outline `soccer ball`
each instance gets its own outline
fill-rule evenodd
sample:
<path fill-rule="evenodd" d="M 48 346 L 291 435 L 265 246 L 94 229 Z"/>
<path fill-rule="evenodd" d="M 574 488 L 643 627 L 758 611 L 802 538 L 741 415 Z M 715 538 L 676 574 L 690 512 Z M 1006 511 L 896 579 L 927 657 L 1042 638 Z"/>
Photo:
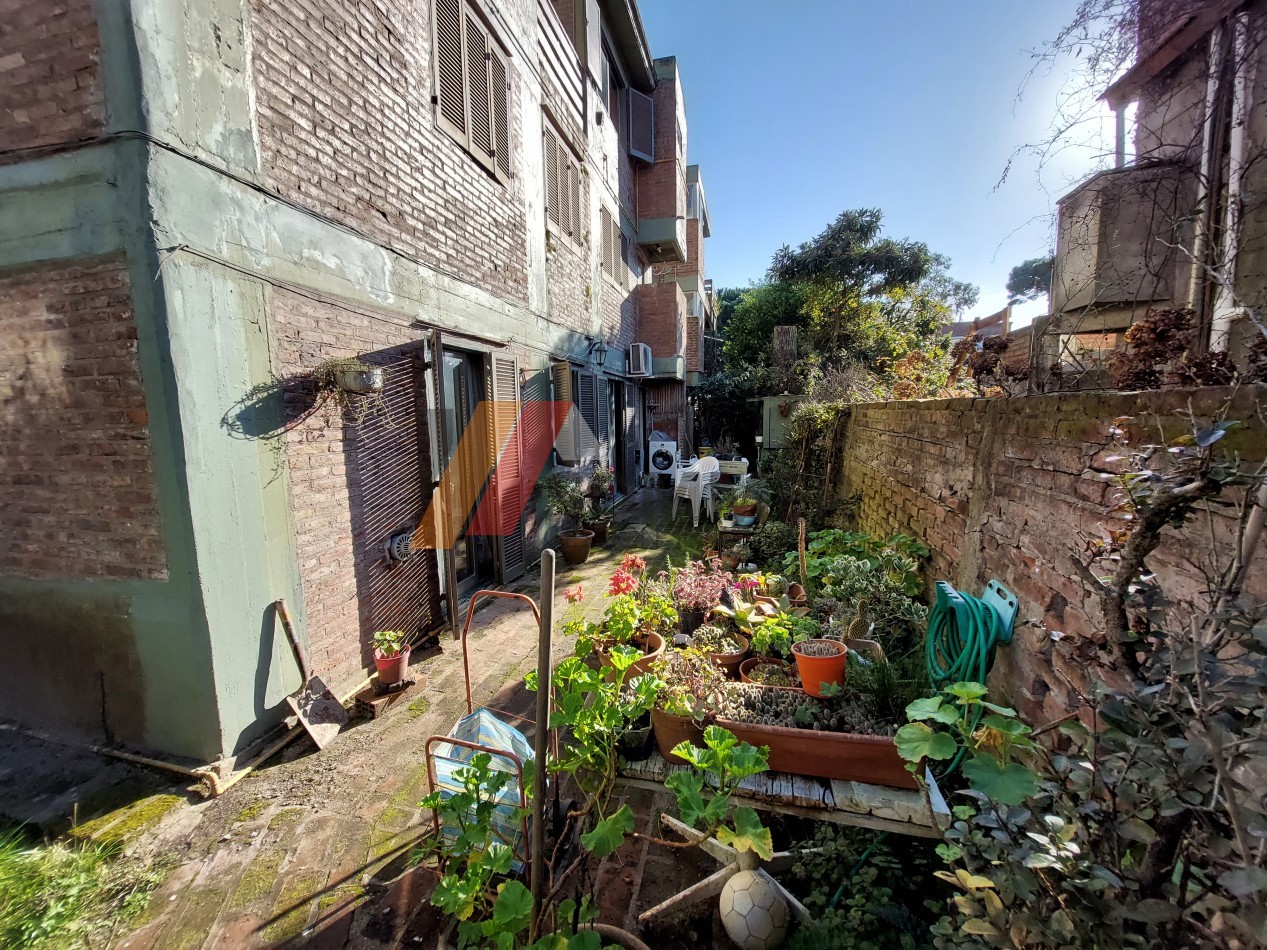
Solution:
<path fill-rule="evenodd" d="M 787 935 L 789 919 L 789 910 L 785 898 L 767 878 L 753 870 L 741 870 L 728 879 L 720 895 L 720 913 L 722 922 L 730 939 L 743 950 L 771 950 L 782 945 Z"/>

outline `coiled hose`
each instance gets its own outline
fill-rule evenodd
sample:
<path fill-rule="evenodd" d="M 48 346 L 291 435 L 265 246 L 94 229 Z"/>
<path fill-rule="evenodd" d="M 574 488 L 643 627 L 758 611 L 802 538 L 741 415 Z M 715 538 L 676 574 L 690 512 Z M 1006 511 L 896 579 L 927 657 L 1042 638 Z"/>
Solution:
<path fill-rule="evenodd" d="M 985 683 L 994 661 L 996 647 L 1011 642 L 1012 634 L 1010 626 L 1005 627 L 997 611 L 983 600 L 957 591 L 946 581 L 936 583 L 936 602 L 930 611 L 926 636 L 926 668 L 932 688 L 937 692 L 954 683 L 965 682 Z M 837 905 L 849 881 L 857 875 L 873 852 L 889 835 L 883 831 L 864 852 L 840 886 L 828 906 L 830 910 Z M 967 749 L 961 745 L 955 756 L 937 777 L 941 778 L 951 774 L 960 766 Z M 970 728 L 975 730 L 984 712 L 979 705 Z"/>

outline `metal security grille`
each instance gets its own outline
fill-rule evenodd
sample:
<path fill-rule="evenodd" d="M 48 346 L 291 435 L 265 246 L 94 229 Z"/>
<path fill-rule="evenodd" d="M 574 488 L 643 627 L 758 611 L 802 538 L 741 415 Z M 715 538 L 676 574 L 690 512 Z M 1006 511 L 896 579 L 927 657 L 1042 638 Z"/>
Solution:
<path fill-rule="evenodd" d="M 421 550 L 400 561 L 387 555 L 387 543 L 394 535 L 415 530 L 432 495 L 432 469 L 423 353 L 420 347 L 380 353 L 366 359 L 386 369 L 380 405 L 369 411 L 355 432 L 355 455 L 360 505 L 353 504 L 354 535 L 358 584 L 362 605 L 362 635 L 384 629 L 399 629 L 412 635 L 433 633 L 443 621 L 440 605 L 440 585 L 435 553 Z"/>

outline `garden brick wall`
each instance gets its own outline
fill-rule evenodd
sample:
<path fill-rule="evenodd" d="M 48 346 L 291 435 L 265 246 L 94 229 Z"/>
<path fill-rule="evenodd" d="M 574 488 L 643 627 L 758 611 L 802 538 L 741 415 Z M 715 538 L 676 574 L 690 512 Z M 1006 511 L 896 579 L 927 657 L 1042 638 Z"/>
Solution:
<path fill-rule="evenodd" d="M 0 274 L 0 574 L 35 579 L 116 578 L 166 578 L 167 566 L 153 471 L 145 397 L 137 359 L 137 340 L 126 262 L 121 254 L 92 260 L 56 264 Z"/>
<path fill-rule="evenodd" d="M 946 579 L 967 593 L 980 594 L 987 580 L 996 578 L 1019 597 L 1020 606 L 1014 643 L 1000 652 L 993 682 L 1035 722 L 1048 722 L 1077 707 L 1076 691 L 1085 689 L 1101 620 L 1098 606 L 1070 565 L 1084 538 L 1111 522 L 1106 513 L 1114 488 L 1102 475 L 1114 469 L 1107 430 L 1114 418 L 1134 416 L 1138 444 L 1157 440 L 1159 424 L 1170 439 L 1188 430 L 1176 412 L 1190 405 L 1198 416 L 1214 417 L 1230 399 L 1229 417 L 1245 424 L 1220 444 L 1255 461 L 1267 452 L 1267 430 L 1260 414 L 1267 405 L 1267 386 L 1236 390 L 1217 388 L 1134 394 L 1086 393 L 1025 398 L 933 400 L 862 405 L 852 409 L 834 477 L 836 496 L 856 505 L 858 527 L 881 537 L 898 531 L 923 539 L 932 550 L 930 580 Z M 1197 592 L 1198 578 L 1188 561 L 1209 561 L 1212 536 L 1202 515 L 1179 538 L 1172 533 L 1149 561 L 1172 598 Z M 1267 598 L 1267 557 L 1260 551 L 1247 587 L 1256 597 Z M 1233 539 L 1231 520 L 1217 513 L 1213 535 L 1219 554 L 1226 555 Z"/>
<path fill-rule="evenodd" d="M 0 0 L 0 152 L 69 142 L 91 137 L 104 131 L 105 105 L 99 67 L 99 38 L 92 0 Z"/>
<path fill-rule="evenodd" d="M 300 5 L 257 0 L 252 4 L 253 62 L 263 176 L 266 184 L 288 198 L 368 235 L 371 239 L 420 259 L 423 263 L 515 303 L 527 303 L 526 221 L 521 176 L 501 185 L 434 123 L 430 4 L 399 0 L 310 0 Z M 512 169 L 520 166 L 523 97 L 515 57 L 511 58 Z"/>

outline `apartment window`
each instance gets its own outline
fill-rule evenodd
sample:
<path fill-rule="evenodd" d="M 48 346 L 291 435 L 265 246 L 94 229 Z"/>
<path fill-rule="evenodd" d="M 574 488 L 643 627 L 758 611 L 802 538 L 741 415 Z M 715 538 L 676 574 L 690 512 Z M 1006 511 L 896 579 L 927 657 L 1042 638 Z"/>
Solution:
<path fill-rule="evenodd" d="M 621 129 L 622 105 L 624 97 L 624 85 L 621 81 L 620 76 L 615 64 L 615 59 L 605 42 L 603 46 L 604 59 L 603 66 L 603 93 L 613 125 L 617 129 Z"/>
<path fill-rule="evenodd" d="M 511 177 L 509 68 L 506 54 L 475 5 L 464 0 L 433 0 L 434 45 L 433 72 L 437 124 L 494 176 L 503 183 Z"/>
<path fill-rule="evenodd" d="M 626 262 L 628 254 L 628 242 L 620 227 L 619 217 L 603 207 L 600 213 L 602 260 L 602 271 L 623 287 L 628 285 L 628 267 Z"/>
<path fill-rule="evenodd" d="M 580 245 L 584 236 L 580 164 L 559 133 L 547 121 L 543 137 L 545 158 L 546 213 L 548 228 Z"/>

